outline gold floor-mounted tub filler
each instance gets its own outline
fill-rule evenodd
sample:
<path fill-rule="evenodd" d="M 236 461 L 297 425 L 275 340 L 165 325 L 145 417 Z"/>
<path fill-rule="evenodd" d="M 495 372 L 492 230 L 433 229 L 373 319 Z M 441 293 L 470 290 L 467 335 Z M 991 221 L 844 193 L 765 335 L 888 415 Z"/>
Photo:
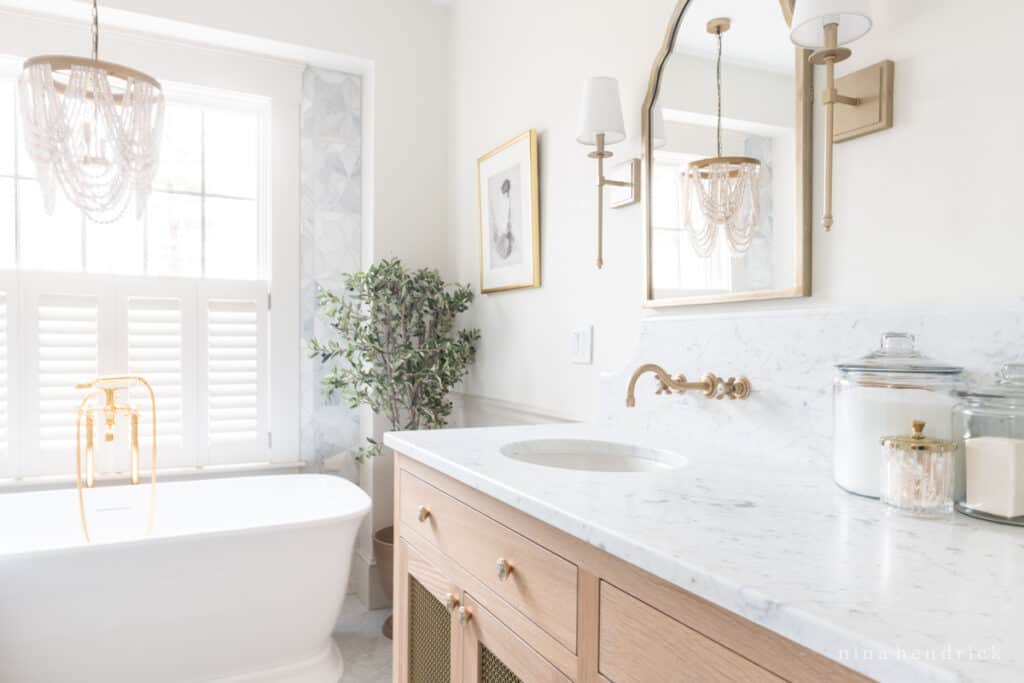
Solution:
<path fill-rule="evenodd" d="M 100 416 L 104 422 L 104 442 L 114 442 L 117 415 L 129 415 L 131 428 L 130 439 L 130 484 L 135 485 L 140 483 L 139 436 L 139 410 L 129 403 L 117 404 L 117 392 L 139 386 L 145 388 L 149 398 L 152 420 L 151 457 L 150 469 L 151 501 L 147 532 L 152 530 L 153 516 L 152 496 L 154 498 L 157 479 L 157 428 L 155 394 L 149 382 L 141 376 L 125 375 L 112 375 L 98 377 L 88 382 L 77 384 L 75 389 L 88 391 L 79 404 L 76 422 L 76 483 L 81 521 L 86 543 L 90 540 L 85 512 L 83 488 L 93 488 L 95 484 L 95 449 L 94 438 L 96 417 Z M 82 475 L 82 428 L 83 416 L 85 420 L 86 438 L 86 472 L 84 486 Z M 101 405 L 94 399 L 102 397 Z"/>
<path fill-rule="evenodd" d="M 649 363 L 642 365 L 635 370 L 630 379 L 627 390 L 626 407 L 635 407 L 635 387 L 639 377 L 648 372 L 654 373 L 660 382 L 656 394 L 670 393 L 683 394 L 689 390 L 699 391 L 707 398 L 720 400 L 726 398 L 732 400 L 739 399 L 743 400 L 749 397 L 752 389 L 749 380 L 742 376 L 738 378 L 730 377 L 726 379 L 717 376 L 713 373 L 706 373 L 700 382 L 688 382 L 686 377 L 682 373 L 673 377 L 659 365 Z"/>

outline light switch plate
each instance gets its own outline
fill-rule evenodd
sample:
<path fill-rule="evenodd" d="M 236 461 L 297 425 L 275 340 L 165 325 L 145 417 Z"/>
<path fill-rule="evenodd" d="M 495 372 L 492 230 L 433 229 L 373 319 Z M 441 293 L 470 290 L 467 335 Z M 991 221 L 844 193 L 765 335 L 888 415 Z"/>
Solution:
<path fill-rule="evenodd" d="M 569 347 L 570 359 L 572 363 L 588 365 L 593 363 L 593 327 L 588 325 L 584 327 L 578 328 L 571 333 L 570 338 Z"/>

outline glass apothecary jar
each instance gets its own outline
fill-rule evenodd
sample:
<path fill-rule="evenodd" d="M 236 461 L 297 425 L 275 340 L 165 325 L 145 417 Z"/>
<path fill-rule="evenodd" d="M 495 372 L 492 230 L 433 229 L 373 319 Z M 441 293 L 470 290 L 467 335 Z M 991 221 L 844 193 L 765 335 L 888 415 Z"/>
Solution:
<path fill-rule="evenodd" d="M 958 458 L 957 509 L 965 514 L 993 521 L 1024 526 L 1024 363 L 1011 363 L 1002 366 L 995 384 L 963 391 L 954 412 L 954 427 L 963 442 Z"/>
<path fill-rule="evenodd" d="M 948 440 L 952 437 L 952 409 L 961 386 L 963 367 L 929 359 L 917 352 L 914 335 L 900 332 L 888 332 L 882 335 L 880 348 L 859 359 L 837 365 L 833 391 L 834 427 L 833 446 L 835 482 L 843 489 L 856 494 L 877 498 L 880 494 L 881 450 L 878 444 L 883 437 L 904 432 L 915 419 L 926 422 L 933 437 Z"/>
<path fill-rule="evenodd" d="M 913 434 L 904 436 L 889 436 L 882 439 L 882 465 L 880 475 L 880 497 L 883 503 L 902 512 L 918 515 L 944 515 L 952 513 L 954 508 L 954 485 L 956 477 L 956 442 L 928 437 L 924 435 L 925 422 L 916 419 L 912 424 Z"/>

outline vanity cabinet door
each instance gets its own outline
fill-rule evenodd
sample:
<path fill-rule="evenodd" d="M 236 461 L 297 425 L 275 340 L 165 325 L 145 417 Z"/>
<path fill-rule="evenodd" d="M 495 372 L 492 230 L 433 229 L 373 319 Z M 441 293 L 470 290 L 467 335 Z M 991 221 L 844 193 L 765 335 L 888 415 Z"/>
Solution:
<path fill-rule="evenodd" d="M 571 683 L 570 679 L 528 645 L 467 593 L 464 597 L 464 603 L 457 609 L 457 617 L 462 630 L 462 665 L 463 683 Z"/>
<path fill-rule="evenodd" d="M 600 590 L 599 644 L 599 671 L 609 683 L 648 683 L 655 680 L 664 683 L 782 683 L 783 679 L 638 599 L 607 583 L 601 581 Z"/>
<path fill-rule="evenodd" d="M 461 593 L 442 569 L 429 563 L 404 540 L 399 539 L 396 569 L 397 580 L 394 607 L 394 660 L 396 668 L 395 683 L 462 683 L 461 668 L 461 630 L 458 626 L 456 612 L 461 600 Z"/>

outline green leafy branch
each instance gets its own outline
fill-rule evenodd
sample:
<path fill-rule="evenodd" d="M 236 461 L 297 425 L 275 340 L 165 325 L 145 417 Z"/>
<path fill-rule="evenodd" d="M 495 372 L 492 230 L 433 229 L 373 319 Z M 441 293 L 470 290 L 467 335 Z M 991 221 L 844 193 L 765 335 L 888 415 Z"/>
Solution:
<path fill-rule="evenodd" d="M 448 393 L 466 374 L 475 357 L 480 334 L 479 329 L 457 329 L 456 317 L 467 310 L 474 297 L 470 286 L 446 284 L 435 269 L 408 270 L 398 259 L 384 259 L 364 271 L 343 276 L 344 292 L 340 295 L 322 288 L 318 294 L 320 312 L 340 337 L 324 342 L 314 339 L 309 344 L 310 355 L 333 367 L 323 381 L 327 397 L 340 396 L 353 407 L 366 406 L 386 417 L 394 429 L 409 430 L 443 428 L 453 410 Z M 380 452 L 381 445 L 369 438 L 370 445 L 361 449 L 356 457 L 361 461 Z"/>

